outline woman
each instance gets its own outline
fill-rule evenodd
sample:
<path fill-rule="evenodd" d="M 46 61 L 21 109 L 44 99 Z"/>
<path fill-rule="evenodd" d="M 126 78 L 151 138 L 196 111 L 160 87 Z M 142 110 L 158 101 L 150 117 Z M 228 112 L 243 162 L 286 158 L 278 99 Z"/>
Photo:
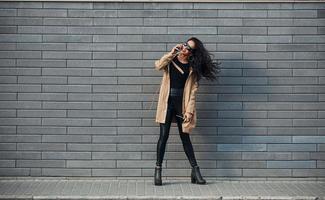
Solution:
<path fill-rule="evenodd" d="M 161 84 L 156 115 L 156 122 L 160 124 L 160 136 L 157 145 L 157 158 L 154 179 L 155 185 L 162 185 L 161 175 L 162 165 L 166 145 L 169 134 L 170 127 L 172 122 L 176 122 L 185 153 L 192 167 L 191 178 L 191 183 L 204 184 L 207 182 L 202 178 L 199 168 L 197 164 L 189 134 L 196 125 L 196 118 L 197 120 L 195 102 L 197 90 L 199 85 L 198 83 L 202 76 L 212 80 L 217 79 L 218 67 L 218 63 L 214 63 L 211 58 L 209 53 L 205 48 L 202 42 L 198 39 L 194 37 L 190 37 L 185 43 L 176 45 L 171 51 L 155 62 L 155 69 L 159 71 L 163 70 L 164 72 Z"/>

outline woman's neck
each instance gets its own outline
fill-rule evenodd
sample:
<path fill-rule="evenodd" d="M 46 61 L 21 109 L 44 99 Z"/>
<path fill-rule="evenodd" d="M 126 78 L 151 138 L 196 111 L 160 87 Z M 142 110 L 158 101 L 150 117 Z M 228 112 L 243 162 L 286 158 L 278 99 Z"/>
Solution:
<path fill-rule="evenodd" d="M 188 56 L 185 56 L 181 54 L 179 54 L 177 58 L 178 58 L 178 59 L 181 63 L 186 64 L 188 63 Z"/>

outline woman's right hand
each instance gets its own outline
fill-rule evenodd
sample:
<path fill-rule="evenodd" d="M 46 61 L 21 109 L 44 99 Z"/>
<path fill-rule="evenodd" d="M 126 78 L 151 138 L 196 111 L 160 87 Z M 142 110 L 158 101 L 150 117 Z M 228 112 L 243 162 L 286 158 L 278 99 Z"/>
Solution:
<path fill-rule="evenodd" d="M 177 44 L 176 46 L 172 48 L 171 52 L 172 54 L 176 54 L 177 52 L 181 50 L 182 46 L 182 44 Z M 177 51 L 177 49 L 178 49 L 178 50 Z"/>

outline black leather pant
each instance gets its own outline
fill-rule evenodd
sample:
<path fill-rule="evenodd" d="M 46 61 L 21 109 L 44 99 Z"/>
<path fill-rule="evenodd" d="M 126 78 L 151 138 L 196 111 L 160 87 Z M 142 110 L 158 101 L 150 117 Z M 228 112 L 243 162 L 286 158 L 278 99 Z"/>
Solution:
<path fill-rule="evenodd" d="M 160 136 L 157 145 L 157 158 L 156 165 L 161 166 L 162 164 L 165 151 L 166 145 L 169 135 L 170 128 L 173 115 L 177 115 L 182 116 L 182 96 L 169 96 L 168 102 L 168 106 L 167 110 L 165 123 L 160 123 Z M 179 132 L 185 153 L 192 167 L 196 166 L 197 164 L 192 144 L 188 133 L 184 133 L 182 130 L 182 119 L 176 116 L 176 119 Z"/>

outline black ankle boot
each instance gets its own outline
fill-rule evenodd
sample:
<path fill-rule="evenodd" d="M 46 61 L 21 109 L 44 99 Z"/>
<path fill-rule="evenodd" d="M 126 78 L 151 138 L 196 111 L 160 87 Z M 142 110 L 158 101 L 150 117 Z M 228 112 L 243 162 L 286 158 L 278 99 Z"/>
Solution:
<path fill-rule="evenodd" d="M 207 182 L 202 178 L 199 167 L 198 166 L 194 166 L 192 169 L 191 176 L 191 183 L 201 184 L 205 184 Z"/>
<path fill-rule="evenodd" d="M 154 181 L 155 185 L 162 185 L 161 175 L 162 169 L 162 167 L 160 166 L 156 166 L 155 169 L 154 177 Z"/>

